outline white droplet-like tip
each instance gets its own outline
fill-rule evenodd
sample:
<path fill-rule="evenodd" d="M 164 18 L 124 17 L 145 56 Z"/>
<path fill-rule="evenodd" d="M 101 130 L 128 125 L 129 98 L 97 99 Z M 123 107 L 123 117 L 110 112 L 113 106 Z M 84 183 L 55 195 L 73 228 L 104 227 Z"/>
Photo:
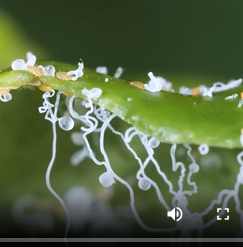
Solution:
<path fill-rule="evenodd" d="M 51 76 L 54 77 L 55 75 L 55 67 L 52 65 L 49 65 L 45 66 L 43 70 L 43 74 L 47 76 Z"/>
<path fill-rule="evenodd" d="M 243 99 L 240 99 L 238 105 L 238 107 L 241 107 L 243 104 Z"/>
<path fill-rule="evenodd" d="M 138 184 L 139 188 L 142 190 L 146 191 L 150 189 L 151 185 L 150 181 L 144 178 L 140 178 Z"/>
<path fill-rule="evenodd" d="M 145 89 L 151 92 L 157 92 L 161 90 L 165 81 L 163 78 L 161 80 L 160 78 L 158 79 L 154 76 L 152 72 L 149 72 L 148 75 L 150 78 L 150 82 L 149 80 L 148 84 L 144 84 Z"/>
<path fill-rule="evenodd" d="M 123 68 L 122 67 L 118 67 L 114 75 L 115 78 L 119 78 L 122 74 L 123 72 Z"/>
<path fill-rule="evenodd" d="M 111 173 L 108 172 L 104 172 L 106 173 L 101 174 L 99 178 L 99 182 L 105 187 L 109 187 L 114 183 L 114 179 Z"/>
<path fill-rule="evenodd" d="M 209 146 L 206 144 L 201 144 L 198 149 L 201 155 L 204 155 L 208 154 L 209 150 Z"/>
<path fill-rule="evenodd" d="M 96 68 L 96 72 L 99 73 L 108 75 L 106 74 L 108 74 L 108 70 L 107 67 L 104 67 L 100 66 Z"/>
<path fill-rule="evenodd" d="M 65 117 L 61 117 L 59 120 L 59 124 L 60 128 L 66 131 L 67 131 L 71 130 L 74 126 L 74 121 L 71 117 L 67 116 L 63 116 Z"/>
<path fill-rule="evenodd" d="M 187 199 L 182 193 L 178 192 L 174 197 L 172 201 L 172 204 L 175 205 L 176 205 L 182 209 L 186 208 L 188 204 L 188 200 Z"/>
<path fill-rule="evenodd" d="M 72 80 L 75 81 L 79 78 L 83 76 L 83 74 L 84 64 L 82 60 L 80 58 L 81 62 L 78 63 L 78 69 L 76 70 L 70 71 L 66 73 L 69 75 L 73 75 Z"/>
<path fill-rule="evenodd" d="M 150 139 L 148 143 L 149 144 L 151 148 L 156 148 L 160 145 L 160 141 L 157 139 L 153 137 L 151 138 Z"/>
<path fill-rule="evenodd" d="M 13 61 L 11 65 L 12 70 L 26 70 L 26 65 L 23 59 L 17 59 Z"/>
<path fill-rule="evenodd" d="M 30 54 L 27 53 L 27 60 L 26 65 L 33 66 L 35 65 L 36 61 L 36 56 L 33 54 L 32 53 Z"/>
<path fill-rule="evenodd" d="M 12 97 L 11 93 L 7 93 L 5 94 L 0 96 L 0 101 L 4 102 L 8 102 L 9 101 L 13 98 Z"/>
<path fill-rule="evenodd" d="M 199 170 L 199 166 L 196 164 L 194 163 L 190 165 L 189 168 L 192 173 L 197 173 Z"/>
<path fill-rule="evenodd" d="M 84 95 L 89 99 L 96 99 L 100 97 L 102 93 L 102 90 L 98 88 L 93 88 L 90 90 L 89 90 L 85 88 L 82 90 L 83 95 Z"/>
<path fill-rule="evenodd" d="M 5 102 L 9 101 L 13 98 L 12 97 L 11 93 L 7 93 L 3 95 L 3 96 L 5 100 Z"/>
<path fill-rule="evenodd" d="M 82 145 L 84 144 L 83 133 L 81 132 L 74 132 L 72 133 L 71 134 L 71 138 L 72 142 L 76 145 Z"/>
<path fill-rule="evenodd" d="M 35 55 L 33 53 L 29 51 L 29 52 L 26 53 L 26 57 L 28 61 L 31 57 L 31 56 Z"/>

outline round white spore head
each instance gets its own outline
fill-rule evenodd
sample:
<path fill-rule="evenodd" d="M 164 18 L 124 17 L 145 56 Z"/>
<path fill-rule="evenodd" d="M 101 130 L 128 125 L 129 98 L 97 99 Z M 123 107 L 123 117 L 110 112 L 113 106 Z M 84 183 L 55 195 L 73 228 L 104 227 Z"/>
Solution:
<path fill-rule="evenodd" d="M 160 141 L 157 139 L 153 137 L 151 139 L 150 137 L 149 144 L 151 148 L 156 148 L 160 145 Z"/>
<path fill-rule="evenodd" d="M 196 164 L 194 163 L 190 165 L 189 168 L 192 173 L 197 173 L 199 170 L 199 166 Z"/>
<path fill-rule="evenodd" d="M 201 144 L 198 149 L 201 155 L 204 155 L 208 154 L 209 150 L 209 146 L 206 144 Z"/>
<path fill-rule="evenodd" d="M 60 128 L 66 131 L 67 131 L 71 130 L 74 126 L 74 121 L 71 117 L 67 116 L 63 116 L 65 117 L 61 117 L 59 120 L 59 124 Z"/>
<path fill-rule="evenodd" d="M 109 187 L 114 183 L 114 179 L 111 173 L 108 172 L 104 172 L 106 173 L 101 174 L 99 178 L 99 182 L 105 187 Z"/>
<path fill-rule="evenodd" d="M 81 132 L 73 132 L 71 135 L 71 139 L 74 144 L 77 145 L 82 145 L 84 144 L 83 133 Z"/>
<path fill-rule="evenodd" d="M 144 178 L 140 178 L 142 179 L 139 179 L 138 185 L 140 189 L 145 191 L 150 189 L 151 185 L 150 181 Z"/>
<path fill-rule="evenodd" d="M 44 75 L 49 76 L 50 76 L 54 77 L 55 73 L 55 67 L 52 65 L 49 65 L 45 66 L 45 67 L 43 71 Z"/>
<path fill-rule="evenodd" d="M 26 65 L 24 60 L 22 59 L 17 59 L 13 61 L 11 65 L 12 70 L 26 70 Z"/>
<path fill-rule="evenodd" d="M 3 95 L 1 95 L 0 100 L 3 102 L 7 102 L 11 100 L 12 98 L 12 97 L 11 93 L 7 93 Z"/>

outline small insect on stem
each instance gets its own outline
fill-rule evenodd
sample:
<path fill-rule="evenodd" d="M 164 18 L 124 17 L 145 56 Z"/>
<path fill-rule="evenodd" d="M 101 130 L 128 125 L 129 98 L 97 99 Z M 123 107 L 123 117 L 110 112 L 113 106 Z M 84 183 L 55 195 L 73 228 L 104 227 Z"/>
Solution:
<path fill-rule="evenodd" d="M 167 91 L 169 91 L 168 88 L 164 87 L 160 90 L 165 91 L 169 92 Z"/>
<path fill-rule="evenodd" d="M 73 75 L 69 75 L 65 72 L 57 72 L 56 75 L 56 77 L 62 80 L 72 80 Z"/>
<path fill-rule="evenodd" d="M 33 66 L 27 65 L 27 70 L 33 74 L 38 77 L 43 76 L 43 70 L 42 69 L 35 66 Z"/>
<path fill-rule="evenodd" d="M 37 87 L 42 91 L 45 92 L 51 92 L 52 90 L 52 88 L 42 83 Z"/>
<path fill-rule="evenodd" d="M 5 95 L 3 94 L 9 93 L 10 89 L 6 88 L 4 89 L 0 89 L 0 95 Z"/>
<path fill-rule="evenodd" d="M 129 83 L 131 84 L 130 85 L 137 87 L 141 89 L 145 89 L 144 84 L 142 82 L 138 81 L 133 81 Z"/>
<path fill-rule="evenodd" d="M 197 95 L 200 91 L 200 89 L 201 88 L 197 87 L 193 89 L 191 93 L 191 95 Z"/>
<path fill-rule="evenodd" d="M 243 99 L 243 92 L 241 92 L 240 95 L 241 95 L 241 99 Z"/>

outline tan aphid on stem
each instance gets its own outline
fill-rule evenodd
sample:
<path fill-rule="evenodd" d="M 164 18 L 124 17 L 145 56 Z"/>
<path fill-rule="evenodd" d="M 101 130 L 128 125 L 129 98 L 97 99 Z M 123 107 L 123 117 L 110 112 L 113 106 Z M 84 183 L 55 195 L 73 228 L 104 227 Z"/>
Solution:
<path fill-rule="evenodd" d="M 10 89 L 8 88 L 2 88 L 4 89 L 0 89 L 0 95 L 5 95 L 3 94 L 9 93 Z"/>
<path fill-rule="evenodd" d="M 144 84 L 142 82 L 138 81 L 133 81 L 129 83 L 131 84 L 130 85 L 137 87 L 141 89 L 145 89 Z"/>
<path fill-rule="evenodd" d="M 56 72 L 56 77 L 62 80 L 72 80 L 72 77 L 74 76 L 70 75 L 69 75 L 65 72 L 61 72 L 63 71 L 59 72 Z"/>
<path fill-rule="evenodd" d="M 42 91 L 45 92 L 51 92 L 52 90 L 52 88 L 42 83 L 37 87 Z"/>
<path fill-rule="evenodd" d="M 33 74 L 38 77 L 43 76 L 43 69 L 41 68 L 37 68 L 39 67 L 27 65 L 27 70 Z"/>

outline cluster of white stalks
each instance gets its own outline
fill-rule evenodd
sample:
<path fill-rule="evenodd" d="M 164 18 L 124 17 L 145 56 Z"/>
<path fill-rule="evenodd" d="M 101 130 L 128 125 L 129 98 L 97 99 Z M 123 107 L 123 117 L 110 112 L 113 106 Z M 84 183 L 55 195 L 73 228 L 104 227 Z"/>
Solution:
<path fill-rule="evenodd" d="M 199 238 L 203 237 L 203 230 L 217 222 L 217 216 L 221 217 L 226 213 L 223 209 L 211 219 L 205 222 L 203 218 L 213 210 L 215 210 L 215 206 L 226 208 L 230 199 L 234 200 L 236 212 L 240 215 L 239 220 L 240 228 L 237 236 L 243 236 L 243 211 L 239 197 L 239 191 L 240 187 L 243 182 L 243 151 L 238 154 L 237 159 L 240 166 L 239 172 L 233 189 L 223 189 L 213 201 L 212 200 L 203 212 L 191 212 L 188 208 L 188 197 L 198 193 L 198 188 L 196 183 L 193 179 L 193 175 L 200 172 L 200 168 L 192 154 L 192 147 L 187 143 L 183 144 L 187 151 L 187 155 L 191 163 L 188 168 L 184 163 L 176 161 L 176 156 L 177 144 L 172 144 L 170 151 L 171 163 L 171 168 L 173 172 L 180 173 L 177 185 L 173 185 L 154 156 L 155 150 L 162 142 L 140 131 L 134 127 L 130 127 L 123 133 L 115 129 L 112 125 L 112 120 L 117 116 L 92 104 L 93 100 L 99 98 L 103 91 L 97 87 L 90 90 L 85 88 L 81 91 L 88 99 L 81 104 L 86 110 L 85 114 L 79 114 L 75 107 L 75 100 L 79 100 L 75 96 L 67 97 L 67 108 L 70 116 L 58 117 L 58 110 L 60 99 L 62 92 L 58 91 L 45 92 L 43 95 L 43 104 L 39 109 L 39 113 L 45 113 L 45 119 L 52 123 L 53 136 L 52 151 L 52 157 L 46 173 L 46 184 L 51 193 L 58 199 L 65 211 L 67 218 L 67 223 L 65 237 L 67 237 L 71 221 L 70 214 L 63 200 L 53 189 L 50 182 L 50 174 L 56 155 L 57 134 L 56 129 L 57 123 L 65 132 L 74 129 L 75 121 L 79 121 L 82 126 L 79 132 L 74 132 L 71 136 L 74 143 L 83 147 L 79 152 L 75 153 L 71 159 L 71 163 L 75 165 L 79 164 L 85 157 L 91 158 L 96 165 L 104 166 L 105 170 L 97 179 L 103 187 L 109 187 L 114 186 L 114 183 L 120 183 L 127 188 L 130 196 L 130 206 L 134 216 L 139 225 L 148 232 L 176 232 L 180 231 L 179 237 L 192 237 L 191 232 L 196 230 Z M 128 181 L 117 175 L 111 164 L 104 145 L 107 129 L 121 139 L 129 152 L 134 156 L 134 166 L 138 166 L 136 177 L 138 187 L 144 191 L 148 191 L 155 190 L 158 201 L 166 211 L 170 211 L 177 206 L 183 211 L 183 220 L 175 221 L 174 226 L 166 228 L 157 228 L 146 224 L 140 217 L 136 207 L 134 190 Z M 145 89 L 152 92 L 156 92 L 166 87 L 168 91 L 173 91 L 172 84 L 161 77 L 155 77 L 151 71 L 149 74 L 150 80 L 145 86 Z M 200 86 L 198 92 L 206 96 L 212 97 L 212 93 L 234 87 L 242 82 L 241 80 L 233 81 L 226 85 L 219 83 L 215 83 L 212 88 L 207 89 L 205 86 Z M 165 188 L 160 188 L 158 185 L 146 172 L 148 165 L 153 165 L 161 179 L 166 184 L 172 199 L 169 201 L 165 201 Z M 99 160 L 95 154 L 88 137 L 95 132 L 99 137 L 99 148 L 103 158 Z M 131 144 L 134 138 L 139 138 L 141 144 L 144 148 L 147 157 L 144 161 L 140 158 Z M 26 64 L 22 61 L 17 60 L 12 65 L 13 69 L 26 69 Z M 207 155 L 210 147 L 206 144 L 201 144 L 198 149 L 201 155 Z M 107 67 L 98 67 L 96 72 L 107 74 Z M 180 93 L 187 94 L 191 94 L 191 90 L 181 87 Z M 75 72 L 71 72 L 74 78 L 82 76 L 81 70 Z M 35 64 L 34 58 L 31 54 L 27 63 Z M 123 70 L 119 67 L 114 76 L 119 77 Z M 239 137 L 243 147 L 243 132 L 239 132 Z M 2 97 L 2 102 L 10 99 L 8 94 Z M 50 99 L 55 97 L 55 104 L 50 103 Z M 185 185 L 191 189 L 184 190 Z M 48 66 L 46 73 L 50 73 Z M 79 68 L 83 68 L 79 63 Z M 51 72 L 53 76 L 53 69 Z"/>

